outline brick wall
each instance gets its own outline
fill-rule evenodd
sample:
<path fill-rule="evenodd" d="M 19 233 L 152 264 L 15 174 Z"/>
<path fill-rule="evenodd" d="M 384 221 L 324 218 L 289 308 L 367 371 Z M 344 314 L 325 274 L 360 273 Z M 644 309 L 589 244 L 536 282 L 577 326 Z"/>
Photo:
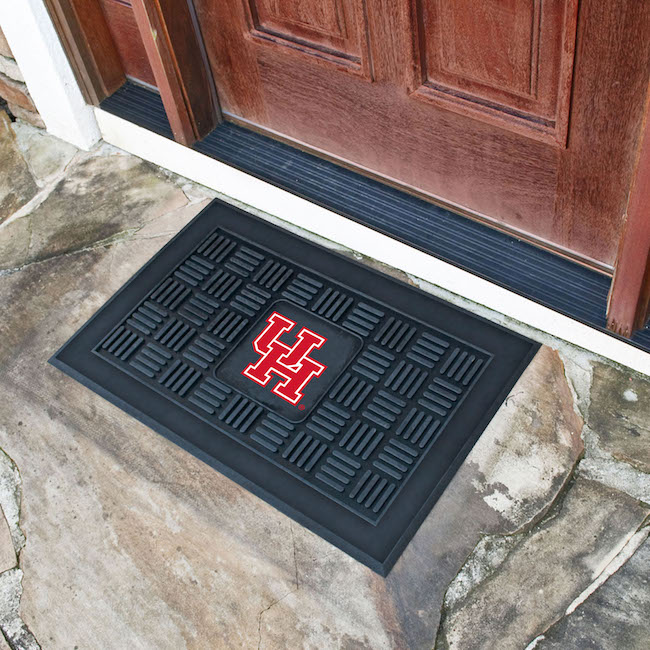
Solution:
<path fill-rule="evenodd" d="M 21 73 L 3 34 L 0 29 L 0 100 L 4 100 L 9 111 L 14 116 L 43 129 L 44 125 L 36 109 L 30 96 Z"/>

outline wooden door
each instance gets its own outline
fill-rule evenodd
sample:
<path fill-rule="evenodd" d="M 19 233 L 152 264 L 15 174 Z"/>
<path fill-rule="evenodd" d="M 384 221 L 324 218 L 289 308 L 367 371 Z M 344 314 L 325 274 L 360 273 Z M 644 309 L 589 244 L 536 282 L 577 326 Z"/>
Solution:
<path fill-rule="evenodd" d="M 606 270 L 613 267 L 632 171 L 650 59 L 650 3 L 631 0 L 327 0 L 193 0 L 224 116 L 251 126 L 443 202 Z"/>

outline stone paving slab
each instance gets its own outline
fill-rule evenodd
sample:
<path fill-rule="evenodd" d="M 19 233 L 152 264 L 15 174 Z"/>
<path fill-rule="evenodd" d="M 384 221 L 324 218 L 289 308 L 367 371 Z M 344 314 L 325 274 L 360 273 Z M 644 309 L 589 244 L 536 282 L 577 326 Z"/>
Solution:
<path fill-rule="evenodd" d="M 31 238 L 31 223 L 29 219 L 24 218 L 14 220 L 10 222 L 3 224 L 2 236 L 0 236 L 0 271 L 8 269 L 13 269 L 18 268 L 24 265 L 28 257 L 29 249 Z"/>
<path fill-rule="evenodd" d="M 79 152 L 75 146 L 61 141 L 43 131 L 21 121 L 16 121 L 12 125 L 16 138 L 17 145 L 35 180 L 41 186 L 54 179 L 64 172 L 66 167 Z"/>
<path fill-rule="evenodd" d="M 0 159 L 1 163 L 0 174 L 0 224 L 31 199 L 37 193 L 38 188 L 30 172 L 27 164 L 18 149 L 9 118 L 5 112 L 0 109 Z"/>
<path fill-rule="evenodd" d="M 0 574 L 15 567 L 17 563 L 17 558 L 9 526 L 2 510 L 0 508 Z"/>
<path fill-rule="evenodd" d="M 128 235 L 157 217 L 187 204 L 187 199 L 180 188 L 168 182 L 149 164 L 131 156 L 118 155 L 88 157 L 77 164 L 69 175 L 58 182 L 46 200 L 27 217 L 31 220 L 31 241 L 27 262 L 39 261 L 54 256 L 70 253 L 92 245 Z"/>
<path fill-rule="evenodd" d="M 443 634 L 436 647 L 455 649 L 465 648 L 474 650 L 499 648 L 505 650 L 525 648 L 538 634 L 560 619 L 576 597 L 590 585 L 642 524 L 650 513 L 649 507 L 626 495 L 589 480 L 579 478 L 557 507 L 557 512 L 528 535 L 510 540 L 511 546 L 504 554 L 500 548 L 494 566 L 485 571 L 484 579 L 446 612 L 442 627 Z M 491 559 L 489 551 L 481 560 L 488 564 Z"/>
<path fill-rule="evenodd" d="M 631 371 L 627 372 L 602 363 L 598 363 L 594 365 L 591 399 L 588 414 L 588 423 L 596 436 L 602 449 L 617 459 L 623 461 L 644 472 L 650 473 L 650 383 L 647 379 Z"/>
<path fill-rule="evenodd" d="M 642 413 L 614 403 L 599 412 L 596 397 L 623 386 L 630 377 L 611 365 L 599 370 L 586 354 L 542 347 L 386 580 L 380 577 L 47 364 L 48 357 L 144 263 L 204 206 L 211 193 L 103 145 L 88 153 L 57 150 L 57 140 L 16 127 L 12 155 L 25 156 L 37 192 L 0 230 L 0 277 L 0 304 L 7 305 L 0 323 L 0 435 L 0 503 L 6 514 L 19 567 L 0 571 L 0 627 L 15 648 L 135 648 L 433 648 L 495 648 L 522 647 L 548 630 L 549 644 L 564 624 L 561 642 L 578 644 L 579 626 L 563 613 L 594 582 L 643 522 L 649 507 L 628 495 L 635 490 L 625 472 L 643 476 L 643 454 L 626 428 L 631 421 L 641 431 Z M 638 579 L 648 558 L 637 550 L 637 563 L 620 575 L 618 593 L 629 604 L 631 621 L 646 601 L 636 593 L 645 586 Z M 634 376 L 632 389 L 641 401 L 648 385 Z M 592 427 L 599 442 L 584 448 L 582 437 Z M 584 607 L 617 576 L 616 572 L 583 603 Z M 598 481 L 581 476 L 582 466 L 591 468 Z M 605 485 L 616 474 L 616 489 Z M 398 270 L 381 268 L 400 278 Z"/>
<path fill-rule="evenodd" d="M 597 590 L 571 613 L 542 634 L 534 647 L 538 650 L 584 650 L 588 649 L 613 650 L 647 648 L 650 644 L 650 540 L 646 540 L 628 561 Z"/>

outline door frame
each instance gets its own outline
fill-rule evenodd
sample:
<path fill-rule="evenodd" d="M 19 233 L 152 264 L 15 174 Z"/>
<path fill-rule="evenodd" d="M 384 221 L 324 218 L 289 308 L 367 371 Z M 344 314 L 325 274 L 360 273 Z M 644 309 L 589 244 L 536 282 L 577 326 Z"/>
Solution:
<path fill-rule="evenodd" d="M 173 0 L 129 0 L 141 38 L 143 43 L 176 140 L 188 147 L 206 135 L 222 120 L 215 85 L 209 68 L 192 1 L 180 2 Z M 117 90 L 127 79 L 99 0 L 43 0 L 61 37 L 62 43 L 87 102 L 96 105 Z"/>
<path fill-rule="evenodd" d="M 0 25 L 24 78 L 36 108 L 50 133 L 85 150 L 90 149 L 101 137 L 91 102 L 86 98 L 70 61 L 75 57 L 64 48 L 65 37 L 58 34 L 55 24 L 42 0 L 22 0 L 18 2 L 0 2 Z"/>
<path fill-rule="evenodd" d="M 175 139 L 182 144 L 190 146 L 207 135 L 222 120 L 216 89 L 201 37 L 192 0 L 184 2 L 175 0 L 130 0 L 136 21 Z M 62 0 L 48 0 L 55 3 Z"/>
<path fill-rule="evenodd" d="M 126 80 L 121 61 L 100 5 L 96 0 L 44 0 L 72 67 L 78 80 L 80 89 L 84 97 L 89 104 L 97 105 L 104 99 L 116 91 Z"/>
<path fill-rule="evenodd" d="M 98 50 L 92 38 L 84 39 L 80 35 L 101 27 L 99 15 L 91 7 L 84 12 L 75 9 L 82 0 L 25 0 L 0 13 L 0 21 L 48 129 L 56 135 L 85 148 L 97 140 L 99 133 L 88 104 L 96 105 L 112 91 L 121 79 L 114 57 Z M 170 0 L 133 0 L 140 32 L 154 62 L 154 70 L 164 104 L 177 141 L 189 145 L 213 128 L 220 118 L 218 102 L 195 20 L 188 4 L 186 10 L 174 14 L 175 25 L 170 27 Z M 625 231 L 621 241 L 608 308 L 608 326 L 614 331 L 628 336 L 647 316 L 650 288 L 650 269 L 647 253 L 650 242 L 650 229 L 646 206 L 650 203 L 650 146 L 645 125 L 640 130 L 636 171 L 629 198 Z M 64 56 L 68 59 L 54 78 L 44 79 L 42 58 L 35 67 L 33 55 L 29 55 L 19 44 L 27 24 L 35 33 L 35 40 L 50 57 Z M 45 91 L 51 92 L 53 87 L 72 96 L 76 105 L 67 97 L 60 110 L 53 109 L 51 101 L 37 99 Z M 189 75 L 185 72 L 191 68 L 202 71 L 199 75 Z M 96 0 L 83 0 L 84 5 L 98 4 Z M 47 4 L 50 14 L 45 13 L 43 2 Z M 70 90 L 70 79 L 74 79 L 74 87 Z M 157 38 L 161 30 L 165 38 Z M 646 104 L 646 119 L 650 107 Z M 55 36 L 58 30 L 61 41 Z"/>
<path fill-rule="evenodd" d="M 635 169 L 627 204 L 624 227 L 619 243 L 619 249 L 608 302 L 607 316 L 609 329 L 627 338 L 636 330 L 643 328 L 650 318 L 650 87 L 649 85 L 637 151 Z"/>

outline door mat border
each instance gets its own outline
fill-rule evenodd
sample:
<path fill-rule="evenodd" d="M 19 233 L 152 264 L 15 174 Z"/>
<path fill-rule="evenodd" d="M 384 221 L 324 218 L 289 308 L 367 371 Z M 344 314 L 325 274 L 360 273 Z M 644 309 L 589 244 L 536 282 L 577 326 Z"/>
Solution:
<path fill-rule="evenodd" d="M 300 238 L 230 205 L 214 200 L 130 279 L 50 360 L 52 364 L 123 410 L 166 437 L 382 575 L 388 573 L 463 461 L 539 348 L 538 344 L 348 258 Z M 276 466 L 259 454 L 242 454 L 242 443 L 227 435 L 216 435 L 214 426 L 170 401 L 168 397 L 137 380 L 97 354 L 97 343 L 132 312 L 154 286 L 187 257 L 218 226 L 247 240 L 255 240 L 260 248 L 295 259 L 297 265 L 307 266 L 317 274 L 330 276 L 333 282 L 389 304 L 397 311 L 435 328 L 448 319 L 453 325 L 454 336 L 491 355 L 489 382 L 477 382 L 463 409 L 457 409 L 440 438 L 444 443 L 433 453 L 423 454 L 419 472 L 414 471 L 407 486 L 395 498 L 396 509 L 388 516 L 371 521 L 355 515 L 350 509 L 323 495 L 315 497 L 313 486 L 305 485 L 288 473 L 280 475 Z M 304 499 L 317 501 L 319 508 L 305 508 Z"/>

